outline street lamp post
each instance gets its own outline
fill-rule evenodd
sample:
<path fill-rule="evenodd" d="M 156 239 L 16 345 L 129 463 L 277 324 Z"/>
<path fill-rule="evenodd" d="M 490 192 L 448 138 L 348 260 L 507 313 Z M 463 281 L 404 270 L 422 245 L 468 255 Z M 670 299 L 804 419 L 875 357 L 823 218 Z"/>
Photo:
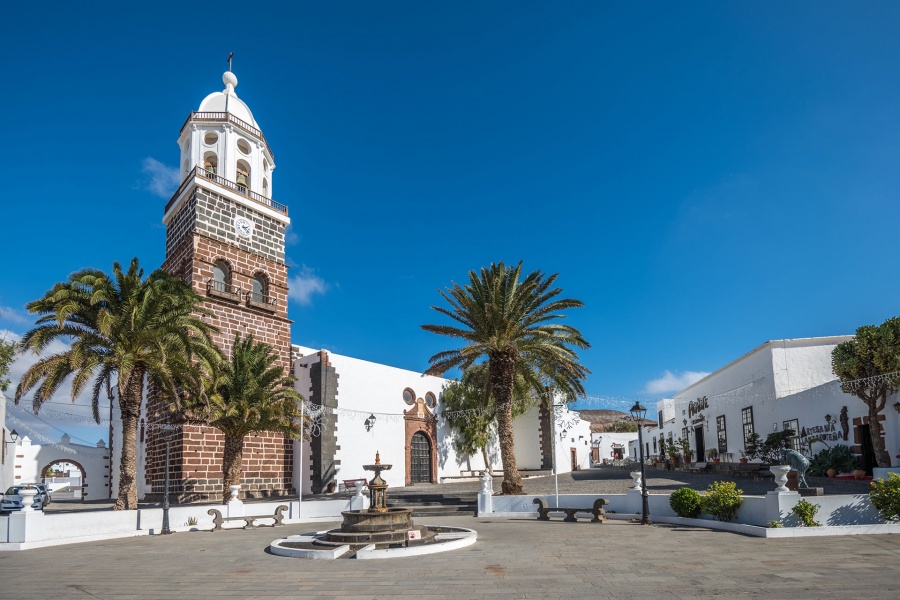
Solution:
<path fill-rule="evenodd" d="M 642 423 L 646 414 L 647 410 L 640 402 L 636 402 L 634 406 L 629 411 L 638 425 L 639 441 L 639 454 L 641 479 L 642 512 L 641 525 L 647 525 L 651 524 L 649 513 L 649 507 L 648 494 L 646 485 L 644 447 L 642 437 Z"/>
<path fill-rule="evenodd" d="M 176 428 L 171 424 L 161 425 L 160 429 L 166 432 L 165 467 L 164 485 L 163 516 L 162 525 L 160 534 L 171 534 L 169 519 L 169 512 L 170 506 L 169 501 L 170 471 L 170 437 L 169 433 Z"/>

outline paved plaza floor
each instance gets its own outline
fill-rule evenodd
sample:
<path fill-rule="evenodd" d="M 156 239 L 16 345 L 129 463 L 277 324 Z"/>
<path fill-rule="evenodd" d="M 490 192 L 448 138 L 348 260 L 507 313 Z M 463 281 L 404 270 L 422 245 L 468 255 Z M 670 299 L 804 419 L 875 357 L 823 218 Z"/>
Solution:
<path fill-rule="evenodd" d="M 788 598 L 792 600 L 827 598 L 900 598 L 900 535 L 889 535 L 788 539 L 767 539 L 672 525 L 643 526 L 615 520 L 604 524 L 466 517 L 421 517 L 417 523 L 477 528 L 479 539 L 474 546 L 442 554 L 391 560 L 300 560 L 270 555 L 266 547 L 275 538 L 312 530 L 310 524 L 218 532 L 197 532 L 107 541 L 0 554 L 0 589 L 5 598 L 59 600 L 99 599 L 316 598 L 365 600 L 374 598 L 479 599 L 558 598 L 572 599 L 607 598 Z"/>

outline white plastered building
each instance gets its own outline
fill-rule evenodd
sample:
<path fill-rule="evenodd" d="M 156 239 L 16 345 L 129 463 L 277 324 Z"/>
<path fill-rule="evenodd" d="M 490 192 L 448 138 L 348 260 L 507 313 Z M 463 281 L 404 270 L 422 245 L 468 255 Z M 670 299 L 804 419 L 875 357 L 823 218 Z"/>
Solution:
<path fill-rule="evenodd" d="M 382 462 L 393 466 L 381 475 L 391 487 L 419 483 L 434 483 L 475 475 L 486 468 L 482 455 L 462 456 L 456 452 L 453 442 L 454 433 L 440 416 L 443 410 L 441 395 L 449 380 L 315 349 L 294 345 L 292 350 L 297 389 L 314 409 L 311 440 L 295 443 L 295 481 L 302 482 L 304 493 L 322 493 L 341 489 L 344 481 L 372 477 L 363 467 L 374 463 L 377 451 Z M 517 463 L 521 472 L 549 472 L 553 460 L 551 452 L 555 447 L 558 472 L 589 467 L 590 443 L 589 424 L 561 406 L 555 424 L 550 423 L 550 411 L 535 406 L 513 422 Z M 501 470 L 500 452 L 495 438 L 488 451 L 494 470 Z M 552 443 L 554 425 L 556 429 L 556 444 Z"/>
<path fill-rule="evenodd" d="M 748 437 L 757 432 L 763 439 L 774 431 L 793 429 L 797 434 L 792 444 L 797 449 L 806 451 L 811 440 L 818 438 L 831 445 L 844 444 L 861 457 L 862 467 L 868 470 L 873 466 L 867 406 L 857 397 L 843 392 L 831 366 L 831 352 L 838 344 L 851 340 L 852 335 L 768 341 L 681 391 L 672 398 L 660 401 L 657 407 L 660 423 L 655 436 L 644 441 L 649 455 L 657 455 L 659 438 L 674 439 L 687 437 L 694 452 L 694 461 L 703 461 L 706 448 L 717 448 L 721 460 L 737 462 L 745 449 Z M 896 398 L 890 398 L 882 415 L 886 446 L 895 466 L 900 452 L 900 415 L 891 407 Z M 814 443 L 812 453 L 824 448 L 822 444 Z"/>

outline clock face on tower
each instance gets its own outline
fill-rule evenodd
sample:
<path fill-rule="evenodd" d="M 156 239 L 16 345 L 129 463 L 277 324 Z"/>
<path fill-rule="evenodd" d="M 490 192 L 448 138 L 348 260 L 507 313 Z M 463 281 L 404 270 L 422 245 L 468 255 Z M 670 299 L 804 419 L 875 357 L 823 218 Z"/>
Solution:
<path fill-rule="evenodd" d="M 237 216 L 234 220 L 234 227 L 238 235 L 247 239 L 251 238 L 253 230 L 253 223 L 244 217 Z"/>

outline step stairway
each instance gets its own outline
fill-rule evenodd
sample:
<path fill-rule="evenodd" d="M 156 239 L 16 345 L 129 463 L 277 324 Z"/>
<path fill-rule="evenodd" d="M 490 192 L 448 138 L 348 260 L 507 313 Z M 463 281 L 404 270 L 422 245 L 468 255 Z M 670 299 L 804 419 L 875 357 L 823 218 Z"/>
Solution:
<path fill-rule="evenodd" d="M 467 493 L 438 494 L 428 493 L 406 493 L 389 495 L 387 504 L 389 508 L 407 508 L 412 509 L 412 517 L 443 516 L 474 516 L 477 511 L 477 493 Z"/>

